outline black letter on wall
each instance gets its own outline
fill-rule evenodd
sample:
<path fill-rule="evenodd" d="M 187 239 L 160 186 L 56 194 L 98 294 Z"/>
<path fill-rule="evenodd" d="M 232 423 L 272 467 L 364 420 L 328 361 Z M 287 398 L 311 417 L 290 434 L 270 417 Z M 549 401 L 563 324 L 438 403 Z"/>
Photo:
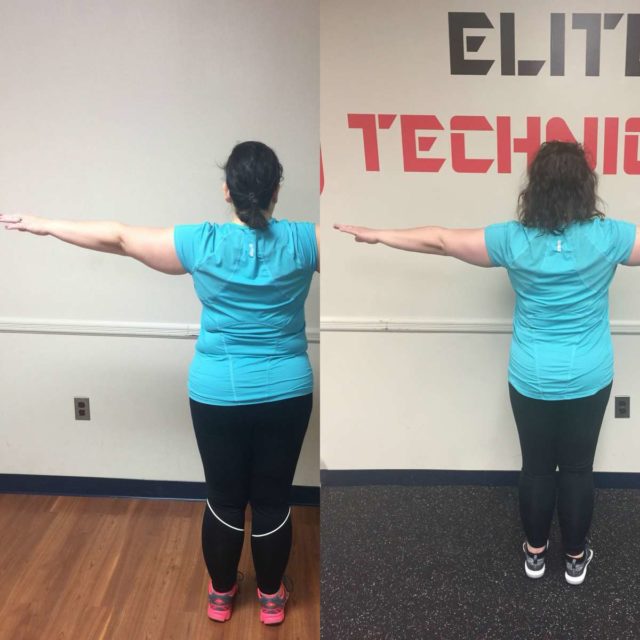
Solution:
<path fill-rule="evenodd" d="M 504 76 L 511 76 L 515 75 L 515 34 L 514 13 L 500 13 L 500 31 L 501 53 L 501 74 Z"/>
<path fill-rule="evenodd" d="M 551 76 L 564 76 L 565 70 L 565 18 L 564 14 L 558 13 L 551 13 L 551 27 L 550 31 L 551 35 L 550 50 L 550 72 Z"/>
<path fill-rule="evenodd" d="M 627 36 L 626 49 L 626 57 L 625 76 L 640 76 L 640 14 L 628 14 Z"/>
<path fill-rule="evenodd" d="M 599 76 L 600 66 L 601 21 L 601 14 L 589 13 L 582 13 L 578 14 L 573 14 L 572 29 L 586 29 L 586 55 L 585 72 L 586 76 Z"/>
<path fill-rule="evenodd" d="M 486 75 L 493 64 L 495 60 L 465 60 L 464 28 L 493 28 L 492 24 L 485 13 L 469 12 L 451 12 L 448 14 L 449 30 L 450 56 L 450 67 L 452 75 Z"/>

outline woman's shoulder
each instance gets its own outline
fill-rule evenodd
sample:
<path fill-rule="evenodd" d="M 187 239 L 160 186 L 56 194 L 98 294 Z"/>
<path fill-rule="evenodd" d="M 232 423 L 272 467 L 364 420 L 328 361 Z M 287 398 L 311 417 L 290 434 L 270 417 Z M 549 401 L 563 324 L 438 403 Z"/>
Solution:
<path fill-rule="evenodd" d="M 636 225 L 630 222 L 602 216 L 580 224 L 574 225 L 576 233 L 580 232 L 589 244 L 606 257 L 611 263 L 618 263 L 627 259 L 635 243 Z"/>
<path fill-rule="evenodd" d="M 317 267 L 317 257 L 318 251 L 316 233 L 316 223 L 307 221 L 293 221 L 286 219 L 272 220 L 270 228 L 274 230 L 278 242 L 282 242 L 286 244 L 289 252 L 293 255 L 295 260 L 300 264 L 310 267 L 313 272 Z"/>
<path fill-rule="evenodd" d="M 617 233 L 621 230 L 625 230 L 626 228 L 635 226 L 634 224 L 626 221 L 606 216 L 597 216 L 589 220 L 572 224 L 571 228 L 574 232 L 583 233 L 591 236 L 608 235 Z"/>
<path fill-rule="evenodd" d="M 272 219 L 269 225 L 269 229 L 278 236 L 284 236 L 291 239 L 302 238 L 306 238 L 311 236 L 315 236 L 315 228 L 316 224 L 314 222 L 289 220 L 285 218 L 281 219 Z"/>
<path fill-rule="evenodd" d="M 511 239 L 518 236 L 525 236 L 531 230 L 524 226 L 517 220 L 510 220 L 506 221 L 493 223 L 485 227 L 485 237 Z"/>
<path fill-rule="evenodd" d="M 505 220 L 507 221 L 502 221 L 489 224 L 488 227 L 498 228 L 511 231 L 512 230 L 516 230 L 524 228 L 522 224 L 517 220 Z"/>
<path fill-rule="evenodd" d="M 305 228 L 311 226 L 315 226 L 315 223 L 308 221 L 290 220 L 286 218 L 280 218 L 278 219 L 272 218 L 270 223 L 274 228 L 285 229 L 285 228 L 300 229 Z"/>

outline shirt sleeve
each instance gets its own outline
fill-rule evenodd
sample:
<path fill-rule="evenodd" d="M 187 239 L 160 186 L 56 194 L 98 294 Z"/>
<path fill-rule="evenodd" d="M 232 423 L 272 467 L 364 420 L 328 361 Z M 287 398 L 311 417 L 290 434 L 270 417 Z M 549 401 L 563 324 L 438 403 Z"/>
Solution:
<path fill-rule="evenodd" d="M 629 258 L 635 242 L 636 232 L 636 225 L 632 223 L 609 218 L 605 218 L 602 223 L 605 256 L 611 263 L 616 264 L 624 262 Z"/>
<path fill-rule="evenodd" d="M 315 223 L 307 222 L 296 223 L 297 234 L 296 235 L 297 253 L 301 257 L 304 264 L 312 271 L 317 270 L 318 258 L 318 250 L 316 236 L 316 227 Z"/>
<path fill-rule="evenodd" d="M 485 243 L 490 260 L 496 266 L 501 266 L 505 267 L 509 265 L 511 261 L 511 256 L 512 252 L 509 240 L 509 227 L 511 223 L 497 223 L 485 227 Z"/>
<path fill-rule="evenodd" d="M 215 226 L 207 222 L 202 224 L 180 225 L 174 226 L 174 241 L 176 252 L 183 266 L 188 273 L 192 273 L 197 266 L 202 260 L 206 254 L 208 246 L 212 243 L 215 232 Z"/>

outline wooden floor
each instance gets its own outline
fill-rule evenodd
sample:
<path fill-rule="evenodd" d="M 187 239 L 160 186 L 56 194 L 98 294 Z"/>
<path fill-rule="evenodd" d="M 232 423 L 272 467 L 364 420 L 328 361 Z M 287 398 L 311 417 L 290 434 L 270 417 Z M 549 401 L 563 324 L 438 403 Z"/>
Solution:
<path fill-rule="evenodd" d="M 0 494 L 0 640 L 261 640 L 317 640 L 319 636 L 319 508 L 299 506 L 293 509 L 294 543 L 287 572 L 294 581 L 294 590 L 287 608 L 285 624 L 267 629 L 259 621 L 255 576 L 251 562 L 249 539 L 245 543 L 240 569 L 245 575 L 231 621 L 222 624 L 209 621 L 206 615 L 206 590 L 208 578 L 201 553 L 200 532 L 203 502 L 63 497 Z"/>

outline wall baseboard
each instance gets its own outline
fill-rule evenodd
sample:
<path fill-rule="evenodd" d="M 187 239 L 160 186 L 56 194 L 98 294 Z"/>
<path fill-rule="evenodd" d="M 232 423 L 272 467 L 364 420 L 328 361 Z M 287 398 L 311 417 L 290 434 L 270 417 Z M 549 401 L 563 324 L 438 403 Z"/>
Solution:
<path fill-rule="evenodd" d="M 326 487 L 340 487 L 370 485 L 430 486 L 441 485 L 517 486 L 520 471 L 508 470 L 473 470 L 405 469 L 332 470 L 322 469 L 321 474 L 321 486 Z M 624 472 L 594 472 L 594 483 L 597 488 L 628 489 L 640 489 L 640 473 Z"/>
<path fill-rule="evenodd" d="M 0 493 L 19 493 L 95 497 L 151 498 L 160 499 L 205 500 L 207 495 L 205 482 L 199 482 L 88 477 L 30 475 L 22 474 L 0 474 Z M 299 506 L 320 506 L 320 487 L 293 485 L 291 496 L 292 504 Z"/>

